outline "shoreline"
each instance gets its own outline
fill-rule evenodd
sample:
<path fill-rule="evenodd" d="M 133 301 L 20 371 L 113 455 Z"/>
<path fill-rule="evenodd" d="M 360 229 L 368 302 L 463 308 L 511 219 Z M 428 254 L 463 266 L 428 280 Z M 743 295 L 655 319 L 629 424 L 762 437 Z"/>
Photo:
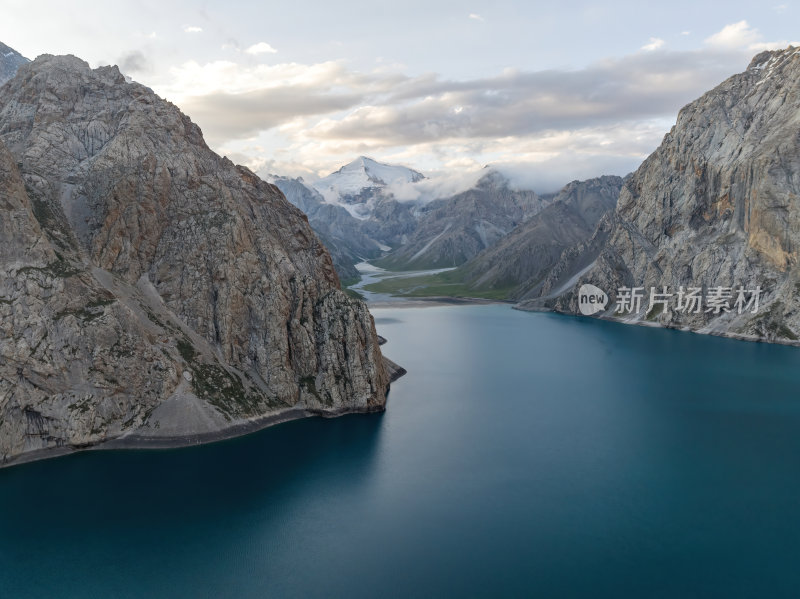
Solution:
<path fill-rule="evenodd" d="M 161 450 L 176 449 L 211 444 L 253 434 L 282 423 L 309 418 L 336 418 L 353 414 L 373 414 L 385 412 L 391 388 L 388 386 L 385 405 L 363 408 L 348 408 L 332 410 L 318 410 L 302 408 L 289 408 L 282 411 L 233 422 L 228 426 L 219 430 L 185 435 L 163 436 L 159 437 L 138 434 L 134 431 L 94 444 L 83 446 L 66 446 L 37 449 L 17 455 L 4 462 L 0 462 L 0 469 L 9 468 L 38 461 L 91 451 L 134 450 Z M 390 375 L 390 385 L 409 372 L 405 369 L 384 356 L 384 363 Z"/>
<path fill-rule="evenodd" d="M 211 444 L 250 435 L 279 424 L 309 418 L 336 418 L 353 414 L 375 414 L 384 412 L 386 407 L 380 406 L 375 408 L 334 410 L 330 411 L 310 410 L 303 408 L 291 408 L 283 411 L 233 423 L 228 427 L 217 431 L 179 436 L 151 437 L 139 435 L 133 432 L 92 445 L 84 446 L 53 447 L 34 450 L 20 454 L 0 464 L 0 469 L 4 469 L 49 459 L 82 453 L 98 451 L 141 451 L 178 449 Z"/>
<path fill-rule="evenodd" d="M 548 313 L 585 319 L 597 320 L 619 324 L 675 331 L 731 339 L 731 340 L 778 345 L 793 347 L 800 347 L 800 340 L 778 339 L 768 339 L 751 335 L 718 330 L 693 329 L 688 327 L 665 326 L 656 322 L 637 320 L 628 320 L 604 317 L 588 316 L 539 307 L 520 307 L 518 303 L 511 308 L 520 312 L 543 313 Z"/>

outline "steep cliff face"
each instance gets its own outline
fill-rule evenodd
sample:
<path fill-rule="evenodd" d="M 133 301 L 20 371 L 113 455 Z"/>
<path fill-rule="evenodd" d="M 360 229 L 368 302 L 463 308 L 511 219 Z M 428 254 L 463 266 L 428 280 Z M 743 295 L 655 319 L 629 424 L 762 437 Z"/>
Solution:
<path fill-rule="evenodd" d="M 548 307 L 571 312 L 577 311 L 576 289 L 589 282 L 605 290 L 612 298 L 606 316 L 611 317 L 619 287 L 656 289 L 676 294 L 681 288 L 700 287 L 705 297 L 719 288 L 733 289 L 729 304 L 732 309 L 740 286 L 746 291 L 762 288 L 759 310 L 707 311 L 705 304 L 700 312 L 679 311 L 676 297 L 670 306 L 650 313 L 649 320 L 665 325 L 750 338 L 794 342 L 800 334 L 800 305 L 797 298 L 800 222 L 800 49 L 791 48 L 757 55 L 744 73 L 736 75 L 682 110 L 675 125 L 659 147 L 624 185 L 615 212 L 601 222 L 592 240 L 564 255 L 542 288 L 540 298 L 522 305 L 529 308 Z M 647 298 L 639 309 L 623 314 L 626 320 L 646 319 Z"/>
<path fill-rule="evenodd" d="M 344 280 L 352 280 L 360 277 L 355 265 L 361 261 L 381 255 L 380 245 L 366 234 L 362 229 L 363 221 L 355 218 L 342 206 L 325 202 L 324 198 L 317 191 L 302 180 L 285 177 L 274 177 L 273 182 L 285 196 L 287 200 L 306 214 L 313 229 L 328 249 L 340 278 Z"/>
<path fill-rule="evenodd" d="M 2 152 L 2 200 L 10 206 L 0 214 L 0 356 L 0 454 L 3 460 L 38 449 L 88 445 L 125 435 L 180 437 L 217 432 L 290 409 L 331 414 L 382 409 L 389 381 L 371 317 L 364 305 L 343 295 L 331 259 L 300 211 L 289 204 L 278 189 L 209 150 L 196 126 L 175 107 L 139 84 L 128 83 L 114 66 L 92 70 L 78 58 L 45 56 L 20 68 L 16 76 L 0 89 L 0 142 L 8 149 Z"/>

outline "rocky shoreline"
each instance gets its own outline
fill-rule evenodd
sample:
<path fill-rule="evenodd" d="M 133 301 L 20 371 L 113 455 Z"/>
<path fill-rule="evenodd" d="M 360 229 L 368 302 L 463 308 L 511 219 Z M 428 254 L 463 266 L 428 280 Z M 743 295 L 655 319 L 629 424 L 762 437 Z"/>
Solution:
<path fill-rule="evenodd" d="M 537 306 L 518 304 L 514 304 L 511 309 L 526 312 L 550 313 L 584 319 L 599 320 L 620 324 L 672 330 L 697 334 L 726 338 L 741 341 L 775 344 L 796 347 L 800 347 L 800 340 L 793 340 L 782 338 L 771 339 L 755 335 L 749 335 L 725 330 L 705 328 L 697 329 L 685 326 L 666 325 L 651 321 L 618 319 L 606 316 L 585 316 L 567 311 Z"/>
<path fill-rule="evenodd" d="M 38 449 L 15 456 L 0 464 L 0 468 L 10 467 L 47 459 L 88 451 L 119 450 L 156 450 L 175 449 L 213 443 L 240 437 L 255 433 L 275 425 L 295 420 L 318 417 L 325 418 L 334 418 L 354 414 L 362 414 L 379 413 L 385 411 L 385 406 L 369 406 L 363 407 L 326 410 L 293 408 L 270 414 L 230 423 L 229 427 L 206 431 L 186 434 L 160 435 L 151 431 L 143 432 L 141 429 L 97 444 L 82 446 L 67 446 Z M 384 358 L 385 366 L 390 375 L 390 382 L 394 382 L 406 374 L 407 370 L 389 359 Z"/>
<path fill-rule="evenodd" d="M 175 449 L 207 444 L 236 438 L 257 432 L 275 425 L 304 418 L 317 417 L 331 418 L 349 414 L 382 412 L 381 408 L 328 412 L 292 408 L 285 411 L 231 424 L 230 428 L 195 434 L 157 437 L 133 433 L 85 447 L 66 446 L 40 449 L 17 455 L 0 464 L 0 468 L 6 468 L 42 460 L 89 451 L 116 450 L 154 450 Z"/>

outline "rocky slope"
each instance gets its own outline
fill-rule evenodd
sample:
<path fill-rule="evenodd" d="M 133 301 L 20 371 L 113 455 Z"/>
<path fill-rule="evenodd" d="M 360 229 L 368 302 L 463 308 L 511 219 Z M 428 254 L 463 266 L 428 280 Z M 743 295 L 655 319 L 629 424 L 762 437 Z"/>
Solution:
<path fill-rule="evenodd" d="M 406 243 L 416 230 L 419 224 L 418 219 L 418 208 L 416 203 L 396 200 L 392 197 L 381 196 L 375 199 L 371 213 L 368 219 L 361 221 L 361 227 L 364 233 L 377 241 L 387 250 L 401 246 Z"/>
<path fill-rule="evenodd" d="M 74 56 L 43 56 L 24 66 L 0 90 L 0 407 L 0 461 L 95 445 L 116 438 L 134 444 L 209 439 L 287 415 L 383 410 L 389 379 L 371 317 L 365 306 L 342 293 L 329 255 L 300 213 L 275 187 L 209 150 L 198 128 L 178 109 L 139 84 L 127 83 L 115 66 L 92 69 Z"/>
<path fill-rule="evenodd" d="M 379 266 L 392 270 L 415 270 L 441 268 L 458 266 L 474 257 L 483 250 L 494 245 L 514 228 L 540 211 L 551 200 L 530 191 L 512 189 L 508 180 L 497 171 L 491 170 L 473 188 L 449 198 L 431 201 L 419 210 L 417 226 L 400 247 L 387 256 L 375 262 Z"/>
<path fill-rule="evenodd" d="M 0 86 L 13 77 L 20 66 L 29 62 L 29 60 L 10 47 L 0 42 Z"/>
<path fill-rule="evenodd" d="M 557 194 L 553 202 L 509 233 L 493 246 L 485 250 L 461 267 L 457 272 L 460 280 L 473 290 L 508 289 L 507 298 L 519 300 L 535 294 L 543 279 L 550 271 L 566 249 L 590 239 L 601 217 L 614 209 L 623 181 L 620 177 L 606 176 L 581 182 L 576 181 L 569 184 Z"/>
<path fill-rule="evenodd" d="M 272 181 L 292 204 L 304 212 L 308 217 L 310 225 L 329 251 L 340 278 L 345 281 L 360 278 L 354 265 L 364 260 L 381 256 L 381 245 L 365 233 L 362 221 L 355 218 L 342 206 L 326 202 L 319 192 L 302 180 L 285 177 L 273 177 Z"/>
<path fill-rule="evenodd" d="M 592 239 L 564 254 L 539 291 L 540 298 L 523 303 L 523 308 L 577 312 L 576 290 L 584 283 L 592 283 L 610 295 L 609 309 L 599 315 L 613 318 L 619 288 L 643 287 L 648 296 L 651 287 L 674 294 L 665 309 L 661 303 L 648 317 L 649 296 L 639 306 L 618 316 L 631 321 L 651 320 L 662 325 L 746 338 L 795 343 L 800 335 L 798 250 L 800 242 L 800 49 L 791 47 L 786 50 L 760 53 L 743 73 L 734 76 L 681 110 L 676 124 L 660 146 L 624 184 L 616 210 L 601 221 Z M 679 309 L 679 288 L 700 287 L 705 298 L 700 312 Z M 763 291 L 757 311 L 754 305 L 740 311 L 735 305 L 740 286 L 746 293 L 760 287 Z M 727 293 L 729 313 L 708 298 L 724 298 Z M 744 294 L 748 303 L 756 294 Z"/>

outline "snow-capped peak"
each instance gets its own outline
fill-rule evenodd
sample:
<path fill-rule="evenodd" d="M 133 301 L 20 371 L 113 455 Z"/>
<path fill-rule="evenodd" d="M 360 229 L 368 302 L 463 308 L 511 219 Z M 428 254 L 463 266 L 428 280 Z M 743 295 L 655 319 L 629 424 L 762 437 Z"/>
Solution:
<path fill-rule="evenodd" d="M 366 189 L 375 188 L 381 188 L 395 184 L 416 182 L 424 178 L 422 174 L 405 166 L 383 164 L 367 157 L 362 156 L 313 184 L 320 191 L 333 191 L 340 196 L 354 196 Z"/>

